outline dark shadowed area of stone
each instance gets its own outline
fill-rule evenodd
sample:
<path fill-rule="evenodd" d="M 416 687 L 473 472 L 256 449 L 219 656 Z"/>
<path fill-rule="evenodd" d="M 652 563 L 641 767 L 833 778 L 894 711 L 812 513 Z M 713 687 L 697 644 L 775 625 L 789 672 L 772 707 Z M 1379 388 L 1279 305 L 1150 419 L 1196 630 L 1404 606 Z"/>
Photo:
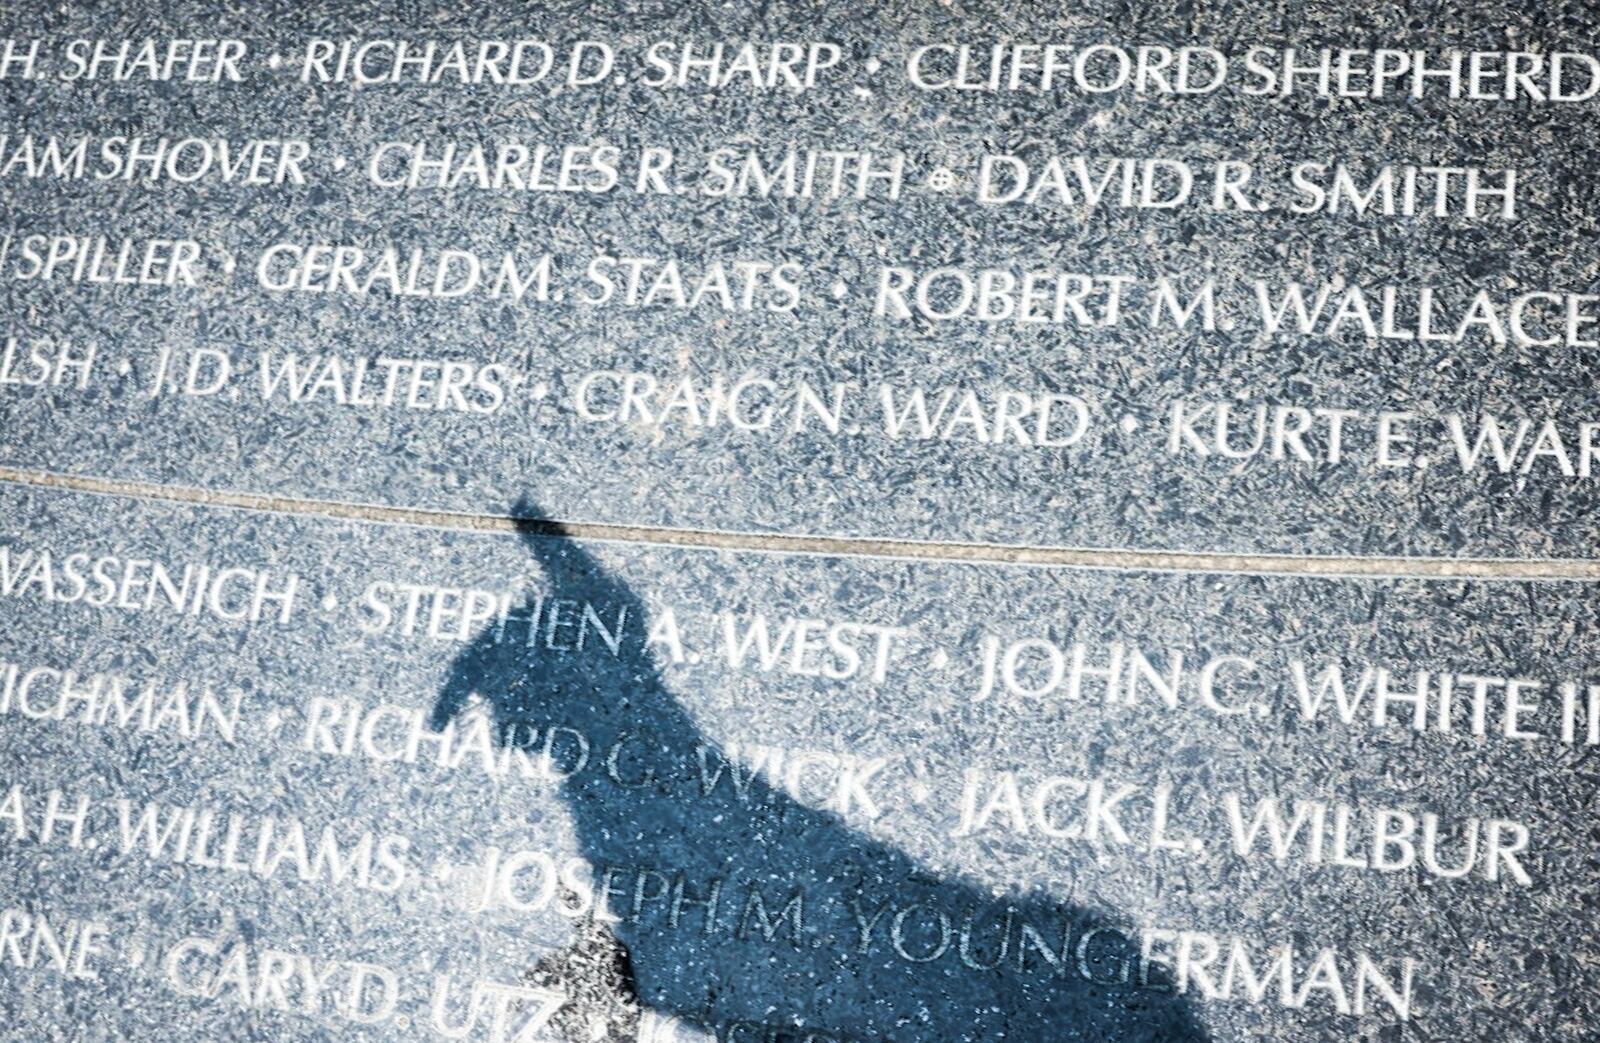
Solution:
<path fill-rule="evenodd" d="M 531 487 L 556 519 L 649 526 L 1037 544 L 1262 552 L 1582 556 L 1593 550 L 1594 479 L 1561 473 L 1555 450 L 1529 455 L 1545 420 L 1554 420 L 1572 465 L 1592 409 L 1595 349 L 1502 345 L 1477 335 L 1460 344 L 1265 333 L 1251 317 L 1252 280 L 1427 287 L 1460 305 L 1474 292 L 1595 291 L 1594 104 L 1247 96 L 918 91 L 905 81 L 906 57 L 922 43 L 1039 43 L 1298 48 L 1583 51 L 1595 38 L 1591 3 L 1182 3 L 790 2 L 719 5 L 673 2 L 503 4 L 278 2 L 9 6 L 0 19 L 8 35 L 58 42 L 77 37 L 237 37 L 249 43 L 245 82 L 220 84 L 0 82 L 8 134 L 302 138 L 312 148 L 305 185 L 259 186 L 4 179 L 7 232 L 193 238 L 205 247 L 201 286 L 173 291 L 0 281 L 11 337 L 97 344 L 104 370 L 87 393 L 11 388 L 0 392 L 0 462 L 40 469 L 264 493 L 503 514 Z M 898 321 L 871 314 L 880 265 L 1122 273 L 1144 285 L 1166 272 L 1189 291 L 1213 277 L 1224 306 L 1217 330 Z M 972 178 L 986 153 L 1043 163 L 1050 155 L 1251 162 L 1277 188 L 1272 212 L 1092 210 L 1057 204 L 979 205 Z M 616 76 L 594 87 L 310 84 L 297 79 L 292 61 L 310 39 L 605 41 L 617 50 Z M 364 173 L 375 148 L 391 141 L 468 145 L 664 147 L 677 156 L 671 195 L 377 188 Z M 270 293 L 255 285 L 256 262 L 278 242 L 554 258 L 548 302 Z M 1301 162 L 1516 167 L 1523 187 L 1516 221 L 1285 214 L 1287 171 Z M 768 429 L 584 421 L 573 402 L 586 373 L 642 373 L 663 386 L 769 379 L 791 402 L 797 386 L 844 390 L 841 431 Z M 489 415 L 262 399 L 258 367 L 287 353 L 342 361 L 417 358 L 506 366 L 506 403 Z M 800 266 L 800 305 L 786 313 L 584 304 L 585 268 L 598 255 L 675 261 L 690 275 L 743 260 Z M 991 413 L 1003 393 L 1079 395 L 1088 403 L 1089 433 L 1067 449 L 886 433 L 879 401 L 883 390 L 973 391 Z M 1247 411 L 1235 439 L 1249 444 L 1254 406 L 1358 411 L 1342 462 L 1170 456 L 1165 421 L 1178 400 L 1231 403 Z M 758 152 L 772 162 L 788 147 L 905 154 L 901 199 L 712 198 L 706 159 L 719 147 Z M 844 58 L 811 90 L 646 86 L 643 57 L 656 41 L 835 42 Z M 141 398 L 162 349 L 221 351 L 236 377 L 216 396 Z M 1506 466 L 1463 469 L 1446 423 L 1497 416 L 1522 448 Z M 1401 467 L 1377 467 L 1372 417 L 1378 409 L 1415 413 Z M 956 179 L 950 191 L 928 187 L 940 168 Z"/>
<path fill-rule="evenodd" d="M 1592 685 L 1600 668 L 1593 587 L 1578 583 L 1306 579 L 923 563 L 672 549 L 299 518 L 8 487 L 0 492 L 0 546 L 11 578 L 0 608 L 7 666 L 115 674 L 170 694 L 177 682 L 241 698 L 233 743 L 208 727 L 185 739 L 171 720 L 149 730 L 50 716 L 47 679 L 27 706 L 13 698 L 0 729 L 0 761 L 35 813 L 51 788 L 93 801 L 83 845 L 3 834 L 4 906 L 108 925 L 95 981 L 0 961 L 0 1016 L 24 1038 L 152 1041 L 493 1039 L 487 1007 L 464 1037 L 434 1029 L 436 989 L 448 1026 L 465 1015 L 468 982 L 518 989 L 518 1013 L 558 996 L 543 1040 L 1222 1040 L 1589 1039 L 1596 1014 L 1586 981 L 1596 958 L 1592 746 L 1560 739 L 1559 684 Z M 1527 880 L 1372 870 L 1235 852 L 1226 819 L 1229 796 L 1249 807 L 1269 798 L 1349 806 L 1357 836 L 1377 808 L 1436 813 L 1451 831 L 1470 815 L 1525 825 Z M 264 876 L 120 850 L 115 801 L 215 807 L 238 816 L 406 837 L 404 882 L 392 891 L 280 871 Z M 42 553 L 254 568 L 302 583 L 288 623 L 96 607 L 36 578 Z M 1307 718 L 1292 681 L 1296 662 L 1315 675 L 1328 664 L 1390 668 L 1398 690 L 1424 672 L 1525 678 L 1519 738 L 1426 730 L 1331 712 Z M 1152 930 L 1242 945 L 1260 969 L 1287 950 L 1297 991 L 1321 952 L 1348 985 L 1357 953 L 1390 970 L 1415 961 L 1408 1019 L 1369 993 L 1364 1013 L 1342 1012 L 1323 990 L 1286 1004 L 1275 983 L 1258 1002 L 1190 981 L 1181 992 L 1155 963 L 1146 987 L 1120 983 Z M 230 946 L 387 967 L 398 997 L 379 1024 L 357 1025 L 326 1004 L 309 1014 L 210 987 Z M 813 676 L 729 659 L 726 628 L 759 614 L 900 628 L 882 678 Z M 1145 680 L 1113 704 L 1093 679 L 1080 694 L 980 692 L 986 639 L 1083 648 L 1091 665 L 1139 647 L 1157 672 L 1184 669 L 1172 706 Z M 973 831 L 959 827 L 966 773 L 1014 777 L 1027 795 L 1051 778 L 1056 826 L 1082 820 L 1064 779 L 1134 787 L 1117 814 L 1129 838 L 1018 833 L 1004 812 Z M 452 740 L 452 759 L 425 742 L 414 763 L 341 755 L 305 741 L 319 699 L 367 715 L 385 706 Z M 511 621 L 430 637 L 375 609 L 400 587 L 415 584 L 503 593 Z M 479 900 L 493 855 L 522 859 L 513 902 Z M 1150 792 L 1170 786 L 1169 834 L 1194 844 L 1150 848 Z M 769 755 L 825 756 L 789 787 Z M 854 765 L 864 788 L 845 800 L 820 765 Z M 1196 677 L 1220 661 L 1218 698 L 1231 714 L 1204 704 Z M 1089 936 L 1085 963 L 1038 947 Z M 1046 687 L 1043 659 L 1023 659 L 1021 684 Z M 197 937 L 216 947 L 167 964 L 175 945 Z M 374 748 L 393 751 L 405 734 L 390 716 Z M 545 736 L 560 737 L 548 766 L 531 754 Z M 609 888 L 609 919 L 580 896 Z"/>

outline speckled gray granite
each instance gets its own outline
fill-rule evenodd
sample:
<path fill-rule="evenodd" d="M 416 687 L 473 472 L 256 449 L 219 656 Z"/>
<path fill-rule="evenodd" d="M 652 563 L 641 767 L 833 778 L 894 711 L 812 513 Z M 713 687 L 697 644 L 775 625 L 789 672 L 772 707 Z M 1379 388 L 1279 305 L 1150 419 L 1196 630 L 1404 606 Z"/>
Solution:
<path fill-rule="evenodd" d="M 1595 693 L 1600 661 L 1592 584 L 1266 578 L 897 562 L 709 552 L 317 520 L 9 487 L 0 489 L 0 882 L 0 1015 L 10 1038 L 58 1040 L 1042 1040 L 1592 1039 L 1595 1025 Z"/>
<path fill-rule="evenodd" d="M 1570 299 L 1579 317 L 1572 344 L 1498 343 L 1480 323 L 1459 342 L 1366 336 L 1347 308 L 1347 288 L 1362 286 L 1379 325 L 1382 287 L 1396 287 L 1395 328 L 1415 331 L 1418 293 L 1435 289 L 1434 329 L 1453 330 L 1475 293 L 1502 322 L 1519 294 L 1594 292 L 1593 102 L 1451 99 L 1431 85 L 1421 98 L 1252 97 L 1250 49 L 1381 48 L 1586 55 L 1597 27 L 1590 3 L 989 3 L 551 3 L 534 6 L 409 3 L 10 5 L 0 18 L 9 36 L 43 41 L 37 79 L 0 79 L 5 126 L 0 193 L 13 239 L 0 276 L 8 338 L 100 351 L 88 390 L 0 386 L 0 462 L 48 470 L 351 501 L 503 513 L 530 487 L 556 518 L 643 525 L 1087 546 L 1285 552 L 1587 556 L 1594 546 L 1593 303 L 1581 297 L 1536 298 L 1535 339 Z M 1210 93 L 917 90 L 906 77 L 916 47 L 1002 43 L 1087 47 L 1206 46 L 1232 58 L 1227 86 Z M 582 40 L 613 47 L 615 71 L 594 86 L 476 83 L 307 83 L 301 73 L 312 41 L 399 40 L 476 49 L 482 40 L 551 40 L 562 62 Z M 12 161 L 27 134 L 89 137 L 272 139 L 306 143 L 303 184 L 29 179 Z M 1043 271 L 1035 308 L 1053 306 L 1061 272 L 1098 276 L 1085 313 L 1104 319 L 1110 279 L 1122 279 L 1122 318 L 1112 327 L 874 316 L 884 268 Z M 268 291 L 256 279 L 262 256 L 281 245 L 359 247 L 362 282 L 391 247 L 403 273 L 421 250 L 423 288 L 448 250 L 474 254 L 492 273 L 510 251 L 523 279 L 549 254 L 549 293 L 430 297 Z M 1348 163 L 1357 193 L 1387 164 L 1517 171 L 1516 216 L 1504 221 L 1484 196 L 1479 217 L 1288 213 L 1292 167 Z M 398 143 L 494 154 L 500 146 L 618 150 L 619 186 L 598 193 L 474 187 L 427 188 L 381 188 L 367 176 L 394 177 Z M 1121 191 L 1119 158 L 1187 163 L 1197 176 L 1193 202 L 1170 210 L 977 200 L 977 177 L 985 155 L 1044 184 L 1052 155 Z M 197 241 L 194 287 L 112 286 L 16 279 L 28 235 Z M 243 40 L 239 83 L 63 82 L 66 40 L 194 37 Z M 872 150 L 880 165 L 905 157 L 899 199 L 872 181 L 863 200 L 723 194 L 739 156 L 757 154 L 768 174 L 789 150 Z M 749 42 L 837 44 L 837 57 L 806 90 L 754 87 L 732 57 Z M 235 376 L 214 395 L 145 397 L 163 350 L 220 352 Z M 649 48 L 721 42 L 733 82 L 661 88 Z M 1347 317 L 1335 333 L 1265 333 L 1255 281 L 1276 308 L 1291 281 Z M 1146 322 L 1161 276 L 1189 295 L 1216 279 L 1216 329 Z M 1222 161 L 1254 164 L 1263 213 L 1212 208 L 1212 176 Z M 426 360 L 419 405 L 340 403 L 340 396 L 384 399 L 387 360 Z M 903 418 L 916 388 L 927 396 L 934 435 L 889 434 L 883 395 Z M 1409 413 L 1385 463 L 1379 464 L 1378 413 Z M 639 193 L 641 155 L 670 149 L 674 164 Z M 792 267 L 793 301 L 763 267 L 747 297 L 743 264 Z M 717 380 L 740 391 L 741 430 L 712 401 Z M 1230 446 L 1248 459 L 1217 452 L 1217 402 L 1233 408 Z M 624 264 L 591 262 L 641 257 L 639 305 L 628 305 Z M 263 371 L 280 376 L 291 354 L 304 369 L 263 398 Z M 604 186 L 578 153 L 568 183 Z M 1170 450 L 1175 403 L 1197 415 Z M 947 276 L 929 302 L 942 315 L 956 286 Z M 630 417 L 618 418 L 625 378 L 639 395 Z M 442 393 L 446 362 L 473 381 Z M 1582 90 L 1585 66 L 1571 59 L 1565 89 Z M 195 384 L 209 389 L 215 355 L 204 355 Z M 1503 436 L 1503 460 L 1489 447 L 1486 416 Z M 289 279 L 287 254 L 277 254 L 268 281 Z M 936 52 L 928 75 L 944 77 L 949 53 Z M 469 263 L 455 253 L 444 287 Z"/>

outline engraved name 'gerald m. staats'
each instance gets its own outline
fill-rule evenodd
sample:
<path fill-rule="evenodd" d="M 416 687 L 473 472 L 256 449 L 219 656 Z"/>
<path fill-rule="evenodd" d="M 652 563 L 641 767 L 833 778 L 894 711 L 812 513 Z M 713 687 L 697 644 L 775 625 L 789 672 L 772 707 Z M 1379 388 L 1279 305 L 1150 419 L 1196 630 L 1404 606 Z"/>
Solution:
<path fill-rule="evenodd" d="M 570 823 L 575 851 L 488 849 L 475 887 L 475 915 L 559 914 L 574 923 L 576 942 L 542 960 L 529 979 L 544 987 L 586 965 L 625 989 L 629 1024 L 617 1026 L 617 996 L 597 998 L 593 982 L 561 982 L 574 1002 L 554 1024 L 574 1040 L 606 1023 L 630 1041 L 646 1023 L 692 1026 L 718 1034 L 731 1025 L 785 1026 L 799 1038 L 902 1040 L 1042 1039 L 1096 1041 L 1194 1041 L 1210 1039 L 1176 973 L 1175 950 L 1209 946 L 1257 984 L 1283 981 L 1233 998 L 1298 1006 L 1317 1003 L 1315 982 L 1341 975 L 1370 1009 L 1406 1004 L 1411 984 L 1381 981 L 1372 966 L 1337 968 L 1331 949 L 1303 967 L 1264 946 L 1187 931 L 1121 925 L 1115 910 L 1090 909 L 1038 891 L 1000 894 L 966 880 L 940 877 L 906 853 L 849 826 L 832 809 L 812 808 L 757 774 L 742 791 L 694 793 L 648 782 L 617 786 L 601 772 L 577 772 L 553 781 Z M 667 685 L 645 642 L 622 640 L 593 655 L 547 656 L 525 643 L 501 641 L 490 626 L 453 661 L 431 716 L 434 729 L 487 706 L 504 744 L 560 726 L 582 732 L 597 750 L 637 742 L 669 749 L 718 749 Z M 651 624 L 641 597 L 551 522 L 518 522 L 551 590 L 596 608 L 616 633 L 642 634 Z M 524 500 L 517 516 L 539 519 L 538 508 Z"/>

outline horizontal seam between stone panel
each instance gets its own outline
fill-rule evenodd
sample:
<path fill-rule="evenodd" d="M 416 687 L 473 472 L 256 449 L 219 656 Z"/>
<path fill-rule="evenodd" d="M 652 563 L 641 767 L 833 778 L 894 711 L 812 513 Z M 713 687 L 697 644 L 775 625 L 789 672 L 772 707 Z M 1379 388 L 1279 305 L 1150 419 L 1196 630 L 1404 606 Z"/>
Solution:
<path fill-rule="evenodd" d="M 372 505 L 265 494 L 213 490 L 0 466 L 0 481 L 16 485 L 301 516 L 490 532 L 510 532 L 531 527 L 578 538 L 698 549 L 851 556 L 935 562 L 1082 567 L 1086 568 L 1326 577 L 1529 580 L 1600 580 L 1600 561 L 1580 559 L 1487 559 L 1413 558 L 1349 555 L 1263 555 L 1174 551 L 1033 547 L 971 543 L 778 534 L 740 533 L 543 519 L 515 520 L 507 516 Z"/>

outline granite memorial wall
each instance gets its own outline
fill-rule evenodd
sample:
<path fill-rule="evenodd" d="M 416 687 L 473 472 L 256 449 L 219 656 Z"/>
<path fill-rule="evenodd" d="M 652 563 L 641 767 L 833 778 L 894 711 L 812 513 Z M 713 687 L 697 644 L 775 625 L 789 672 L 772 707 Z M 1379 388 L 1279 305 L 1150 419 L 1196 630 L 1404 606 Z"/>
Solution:
<path fill-rule="evenodd" d="M 1598 1033 L 1600 645 L 1594 582 L 1600 308 L 1590 136 L 1600 98 L 1595 11 L 1582 4 L 678 3 L 457 5 L 397 2 L 20 4 L 0 12 L 0 294 L 0 1037 L 21 1040 L 916 1041 L 1585 1040 Z"/>

